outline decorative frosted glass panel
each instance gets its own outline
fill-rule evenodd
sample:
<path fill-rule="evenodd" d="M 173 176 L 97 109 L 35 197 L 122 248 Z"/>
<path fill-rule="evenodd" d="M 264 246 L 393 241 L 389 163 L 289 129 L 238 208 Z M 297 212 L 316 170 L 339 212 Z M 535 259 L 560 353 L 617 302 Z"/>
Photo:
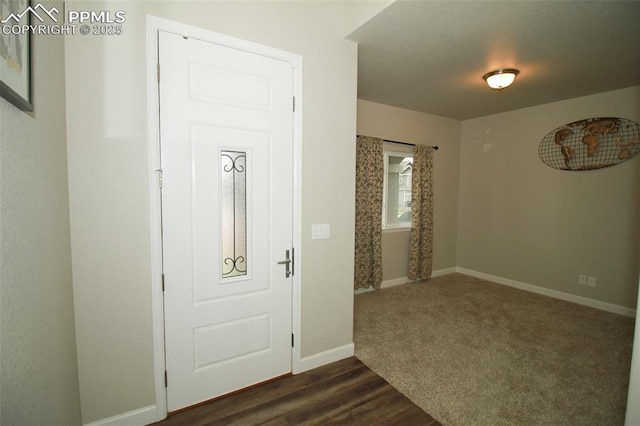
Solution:
<path fill-rule="evenodd" d="M 242 276 L 247 274 L 247 249 L 246 220 L 246 152 L 230 151 L 221 151 L 220 162 L 221 179 L 222 233 L 222 278 Z"/>

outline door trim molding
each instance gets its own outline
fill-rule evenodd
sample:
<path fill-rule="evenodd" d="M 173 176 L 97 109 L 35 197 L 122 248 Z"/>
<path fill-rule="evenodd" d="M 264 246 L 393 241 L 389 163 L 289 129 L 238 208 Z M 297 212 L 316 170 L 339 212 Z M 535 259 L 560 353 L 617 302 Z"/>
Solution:
<path fill-rule="evenodd" d="M 293 375 L 302 372 L 301 351 L 301 280 L 303 264 L 301 260 L 302 244 L 302 112 L 302 57 L 299 55 L 158 17 L 147 15 L 146 26 L 147 120 L 147 139 L 149 154 L 149 194 L 150 212 L 151 286 L 153 326 L 154 380 L 156 416 L 157 421 L 167 417 L 167 397 L 164 382 L 165 357 L 164 320 L 164 306 L 162 288 L 161 198 L 159 184 L 160 153 L 159 126 L 159 103 L 157 79 L 158 47 L 158 31 L 165 31 L 269 57 L 287 62 L 291 65 L 294 75 L 294 85 L 293 90 L 296 105 L 293 120 L 293 175 L 293 246 L 296 251 L 295 274 L 292 278 L 292 331 L 295 335 L 295 345 L 292 349 L 291 367 Z"/>

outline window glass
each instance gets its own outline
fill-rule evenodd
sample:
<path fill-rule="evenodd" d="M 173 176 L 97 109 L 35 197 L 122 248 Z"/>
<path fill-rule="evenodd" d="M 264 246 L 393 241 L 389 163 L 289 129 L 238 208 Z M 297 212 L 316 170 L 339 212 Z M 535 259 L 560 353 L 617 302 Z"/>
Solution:
<path fill-rule="evenodd" d="M 228 151 L 221 151 L 220 156 L 221 165 L 220 170 L 221 208 L 222 230 L 222 262 L 223 266 L 222 277 L 226 278 L 247 275 L 247 249 L 246 192 L 246 152 Z"/>
<path fill-rule="evenodd" d="M 383 206 L 383 228 L 399 228 L 411 226 L 411 183 L 413 158 L 411 154 L 405 153 L 401 153 L 385 152 L 384 156 L 385 160 Z"/>

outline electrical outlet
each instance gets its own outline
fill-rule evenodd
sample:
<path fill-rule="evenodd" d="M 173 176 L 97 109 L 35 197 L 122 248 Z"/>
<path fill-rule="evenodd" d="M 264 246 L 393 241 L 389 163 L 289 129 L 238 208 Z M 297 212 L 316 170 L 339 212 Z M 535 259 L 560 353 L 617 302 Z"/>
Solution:
<path fill-rule="evenodd" d="M 595 287 L 596 285 L 596 278 L 594 277 L 589 276 L 587 280 L 587 286 L 591 287 Z"/>
<path fill-rule="evenodd" d="M 581 285 L 587 285 L 587 277 L 584 275 L 579 275 L 578 283 Z"/>

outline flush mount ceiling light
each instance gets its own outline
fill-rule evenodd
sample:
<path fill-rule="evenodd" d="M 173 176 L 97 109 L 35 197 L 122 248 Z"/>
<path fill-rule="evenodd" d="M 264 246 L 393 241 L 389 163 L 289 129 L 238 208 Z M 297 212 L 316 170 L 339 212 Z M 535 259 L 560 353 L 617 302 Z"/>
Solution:
<path fill-rule="evenodd" d="M 486 82 L 490 88 L 498 90 L 503 89 L 511 85 L 516 77 L 519 73 L 519 70 L 511 68 L 506 69 L 501 69 L 489 72 L 482 77 Z"/>

